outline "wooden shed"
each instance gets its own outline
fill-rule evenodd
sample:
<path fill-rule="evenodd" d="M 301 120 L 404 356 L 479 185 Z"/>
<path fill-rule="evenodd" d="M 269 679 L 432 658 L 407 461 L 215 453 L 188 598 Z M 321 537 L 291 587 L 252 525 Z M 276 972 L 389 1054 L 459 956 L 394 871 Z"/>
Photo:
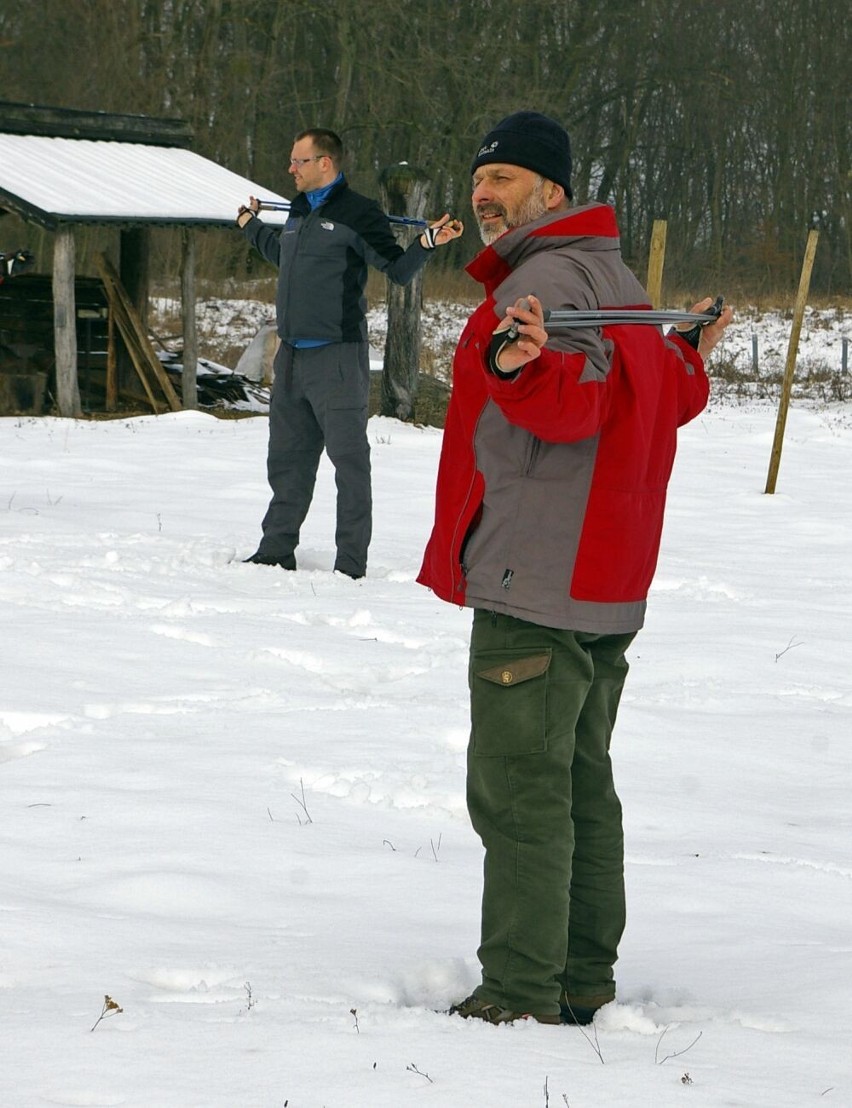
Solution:
<path fill-rule="evenodd" d="M 237 207 L 253 194 L 283 201 L 280 195 L 191 151 L 192 131 L 185 121 L 0 102 L 0 248 L 15 248 L 21 244 L 7 241 L 3 216 L 10 212 L 54 234 L 52 275 L 26 274 L 0 285 L 0 375 L 6 375 L 5 388 L 0 380 L 0 408 L 30 398 L 36 403 L 40 384 L 48 380 L 60 415 L 81 415 L 79 372 L 105 374 L 107 409 L 115 402 L 121 360 L 143 385 L 154 410 L 196 406 L 195 229 L 233 226 Z M 181 308 L 184 343 L 182 395 L 177 397 L 151 348 L 145 329 L 148 295 L 150 231 L 153 226 L 172 226 L 181 231 Z M 76 275 L 75 229 L 85 224 L 115 227 L 119 238 L 118 266 L 113 269 L 105 255 L 98 258 L 98 277 Z M 266 222 L 285 223 L 286 213 L 269 213 Z"/>

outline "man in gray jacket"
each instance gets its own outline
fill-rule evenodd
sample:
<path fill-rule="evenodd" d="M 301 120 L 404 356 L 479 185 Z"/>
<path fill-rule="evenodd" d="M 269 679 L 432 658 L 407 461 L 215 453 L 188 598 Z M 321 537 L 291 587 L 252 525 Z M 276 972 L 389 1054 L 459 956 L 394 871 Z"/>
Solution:
<path fill-rule="evenodd" d="M 332 131 L 316 128 L 296 136 L 288 167 L 299 195 L 291 205 L 289 219 L 279 233 L 258 220 L 259 202 L 254 198 L 238 211 L 237 223 L 251 244 L 279 269 L 276 301 L 277 329 L 281 344 L 274 363 L 275 379 L 270 410 L 267 473 L 273 495 L 262 524 L 263 536 L 256 552 L 246 561 L 294 570 L 301 526 L 311 504 L 320 455 L 324 447 L 335 469 L 337 506 L 335 570 L 355 579 L 365 576 L 372 525 L 370 450 L 367 437 L 369 379 L 365 287 L 370 265 L 398 284 L 407 284 L 429 259 L 431 249 L 461 235 L 462 226 L 447 215 L 426 229 L 406 251 L 396 242 L 387 217 L 374 201 L 351 190 L 341 170 L 343 150 L 340 138 Z"/>

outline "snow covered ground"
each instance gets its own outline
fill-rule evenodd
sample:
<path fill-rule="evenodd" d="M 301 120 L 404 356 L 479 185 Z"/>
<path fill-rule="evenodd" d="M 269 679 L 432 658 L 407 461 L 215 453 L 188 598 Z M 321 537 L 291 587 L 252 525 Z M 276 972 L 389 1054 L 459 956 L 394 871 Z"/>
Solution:
<path fill-rule="evenodd" d="M 618 969 L 619 1001 L 600 1013 L 595 1033 L 528 1024 L 496 1028 L 440 1014 L 475 984 L 481 852 L 464 810 L 467 613 L 442 603 L 414 583 L 431 520 L 440 431 L 372 420 L 376 523 L 369 576 L 359 583 L 333 575 L 333 478 L 324 461 L 295 574 L 241 563 L 254 549 L 266 500 L 264 418 L 225 422 L 197 412 L 104 422 L 25 418 L 0 419 L 0 601 L 3 613 L 0 680 L 0 1103 L 6 1108 L 121 1106 L 125 1108 L 603 1108 L 792 1108 L 852 1105 L 852 730 L 852 493 L 852 408 L 793 405 L 775 495 L 764 494 L 776 409 L 758 402 L 715 405 L 682 433 L 661 562 L 645 630 L 637 639 L 613 751 L 626 820 L 629 922 Z M 118 1007 L 97 1023 L 108 995 Z"/>

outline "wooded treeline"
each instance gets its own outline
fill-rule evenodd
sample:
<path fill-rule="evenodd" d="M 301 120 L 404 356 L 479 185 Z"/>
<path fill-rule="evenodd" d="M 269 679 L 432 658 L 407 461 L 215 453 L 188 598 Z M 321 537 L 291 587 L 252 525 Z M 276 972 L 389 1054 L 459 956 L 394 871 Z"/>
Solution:
<path fill-rule="evenodd" d="M 557 117 L 571 132 L 576 202 L 595 199 L 615 204 L 626 254 L 643 277 L 653 219 L 668 219 L 667 284 L 714 289 L 719 280 L 758 293 L 795 287 L 811 213 L 824 213 L 812 289 L 824 293 L 848 294 L 852 264 L 849 232 L 851 175 L 849 0 L 500 0 L 249 0 L 0 0 L 0 88 L 5 99 L 59 106 L 187 118 L 194 125 L 196 151 L 291 196 L 286 164 L 294 133 L 310 125 L 329 126 L 343 134 L 349 153 L 348 173 L 354 186 L 376 196 L 379 170 L 403 159 L 427 171 L 433 181 L 431 210 L 457 213 L 469 223 L 469 162 L 487 128 L 510 111 L 532 107 Z M 479 243 L 470 227 L 458 248 L 442 252 L 441 263 L 455 266 L 469 258 Z M 234 256 L 218 262 L 232 269 L 245 261 L 235 238 Z"/>

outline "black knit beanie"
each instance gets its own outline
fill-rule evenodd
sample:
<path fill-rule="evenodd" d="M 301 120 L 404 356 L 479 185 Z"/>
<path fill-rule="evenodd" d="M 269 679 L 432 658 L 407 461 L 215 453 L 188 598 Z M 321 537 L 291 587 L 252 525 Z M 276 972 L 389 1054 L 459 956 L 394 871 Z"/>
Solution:
<path fill-rule="evenodd" d="M 571 183 L 572 162 L 569 135 L 556 121 L 540 113 L 532 111 L 521 111 L 504 118 L 485 137 L 471 167 L 472 175 L 480 166 L 491 163 L 503 163 L 522 166 L 564 187 L 568 199 L 572 198 Z"/>

